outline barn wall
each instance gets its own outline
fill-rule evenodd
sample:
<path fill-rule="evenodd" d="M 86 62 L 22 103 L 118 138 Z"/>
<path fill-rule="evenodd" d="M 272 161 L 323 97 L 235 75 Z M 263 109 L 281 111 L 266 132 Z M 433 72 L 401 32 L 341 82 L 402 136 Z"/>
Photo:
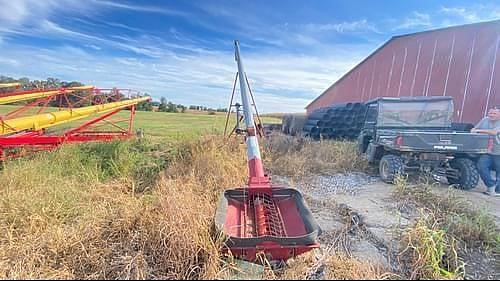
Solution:
<path fill-rule="evenodd" d="M 475 123 L 485 115 L 488 108 L 494 105 L 500 105 L 500 57 L 499 53 L 500 33 L 500 21 L 494 21 L 454 27 L 394 37 L 330 87 L 307 107 L 308 113 L 317 108 L 328 106 L 334 103 L 342 102 L 365 101 L 378 97 L 387 96 L 391 97 L 406 96 L 453 96 L 455 106 L 455 121 Z"/>

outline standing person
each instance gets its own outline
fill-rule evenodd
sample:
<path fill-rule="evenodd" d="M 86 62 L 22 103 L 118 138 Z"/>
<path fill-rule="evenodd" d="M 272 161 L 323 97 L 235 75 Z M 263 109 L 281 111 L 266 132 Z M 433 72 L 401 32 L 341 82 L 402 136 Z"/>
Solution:
<path fill-rule="evenodd" d="M 494 137 L 494 143 L 492 152 L 481 156 L 478 161 L 478 168 L 481 178 L 487 187 L 485 194 L 492 196 L 500 196 L 500 106 L 496 106 L 488 111 L 488 115 L 479 122 L 471 131 L 474 133 L 481 133 L 490 135 Z M 491 175 L 491 170 L 495 170 L 496 175 L 496 179 L 493 179 Z"/>

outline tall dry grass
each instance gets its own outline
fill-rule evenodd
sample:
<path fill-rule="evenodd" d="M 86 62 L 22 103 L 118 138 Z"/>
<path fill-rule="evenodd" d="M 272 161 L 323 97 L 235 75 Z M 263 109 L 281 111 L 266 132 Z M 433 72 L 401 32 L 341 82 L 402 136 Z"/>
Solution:
<path fill-rule="evenodd" d="M 0 200 L 0 279 L 164 279 L 219 278 L 224 270 L 218 251 L 221 242 L 213 232 L 211 226 L 215 209 L 215 197 L 225 188 L 241 185 L 246 177 L 244 152 L 237 143 L 226 145 L 214 138 L 163 147 L 151 148 L 148 144 L 140 143 L 101 144 L 64 148 L 54 153 L 39 155 L 35 159 L 8 163 L 1 175 Z M 157 173 L 167 167 L 167 173 Z"/>
<path fill-rule="evenodd" d="M 0 202 L 0 279 L 217 279 L 237 276 L 240 270 L 228 259 L 222 257 L 219 250 L 223 242 L 213 228 L 213 220 L 218 198 L 224 189 L 243 185 L 247 178 L 245 147 L 237 140 L 224 142 L 217 137 L 207 137 L 199 140 L 157 145 L 147 142 L 123 142 L 64 147 L 54 153 L 40 154 L 33 159 L 9 162 L 1 173 Z M 332 167 L 328 162 L 328 153 L 351 152 L 351 143 L 324 143 L 318 144 L 298 139 L 288 149 L 293 155 L 283 154 L 283 146 L 277 150 L 275 145 L 282 142 L 272 142 L 265 156 L 276 161 L 287 158 L 293 172 L 306 154 L 308 159 L 301 165 L 305 173 L 314 169 L 315 161 L 320 160 L 321 169 L 350 169 L 352 163 L 337 157 Z M 360 262 L 340 257 L 327 259 L 330 268 L 344 267 L 329 272 L 327 276 L 338 278 L 377 277 L 377 271 Z M 262 278 L 276 278 L 307 277 L 300 274 L 311 270 L 305 256 L 291 264 L 282 275 L 267 270 Z M 314 149 L 326 149 L 319 154 Z"/>
<path fill-rule="evenodd" d="M 290 262 L 287 268 L 277 274 L 274 279 L 291 280 L 384 280 L 398 278 L 393 274 L 391 274 L 389 270 L 380 265 L 367 262 L 351 256 L 345 253 L 332 251 L 328 251 L 318 256 L 313 253 L 309 253 L 295 259 Z"/>
<path fill-rule="evenodd" d="M 498 227 L 493 216 L 479 206 L 475 206 L 470 202 L 460 195 L 460 191 L 450 188 L 445 195 L 439 195 L 431 191 L 436 187 L 436 183 L 421 182 L 413 185 L 409 184 L 403 179 L 398 179 L 396 183 L 396 187 L 393 193 L 393 197 L 400 202 L 413 205 L 411 207 L 419 210 L 424 213 L 432 216 L 434 221 L 459 241 L 469 247 L 474 247 L 486 249 L 498 248 L 499 244 L 499 240 Z"/>
<path fill-rule="evenodd" d="M 457 246 L 457 240 L 448 234 L 431 215 L 425 214 L 413 226 L 408 229 L 401 243 L 407 246 L 400 252 L 404 269 L 409 273 L 409 278 L 413 280 L 419 279 L 450 280 L 462 279 L 464 276 L 464 267 L 465 265 L 459 256 Z"/>
<path fill-rule="evenodd" d="M 265 158 L 268 169 L 273 173 L 286 176 L 299 177 L 305 177 L 314 174 L 325 174 L 339 172 L 366 171 L 370 169 L 367 161 L 357 154 L 357 148 L 355 142 L 327 140 L 315 141 L 309 138 L 299 137 L 294 137 L 281 134 L 272 134 L 266 143 L 266 151 Z"/>
<path fill-rule="evenodd" d="M 212 227 L 219 196 L 225 189 L 239 187 L 245 184 L 247 178 L 246 155 L 242 146 L 236 140 L 225 143 L 215 138 L 207 138 L 193 143 L 185 143 L 179 146 L 179 150 L 173 163 L 166 171 L 159 183 L 158 193 L 165 213 L 170 215 L 164 216 L 165 223 L 171 227 L 171 235 L 177 239 L 171 243 L 171 255 L 166 255 L 165 259 L 175 262 L 175 272 L 182 272 L 175 278 L 195 278 L 210 279 L 226 277 L 227 268 L 223 268 L 225 261 L 221 260 L 220 251 L 222 240 L 218 238 Z M 188 265 L 194 265 L 190 269 Z"/>
<path fill-rule="evenodd" d="M 419 211 L 419 219 L 405 231 L 403 238 L 400 257 L 403 270 L 407 272 L 411 279 L 460 279 L 466 276 L 468 252 L 473 248 L 483 253 L 498 253 L 500 248 L 500 236 L 494 218 L 484 210 L 472 205 L 470 202 L 459 196 L 458 191 L 451 189 L 444 195 L 438 195 L 432 192 L 435 184 L 423 181 L 417 184 L 409 185 L 403 177 L 396 180 L 396 187 L 392 195 L 400 204 L 402 209 L 415 209 Z"/>

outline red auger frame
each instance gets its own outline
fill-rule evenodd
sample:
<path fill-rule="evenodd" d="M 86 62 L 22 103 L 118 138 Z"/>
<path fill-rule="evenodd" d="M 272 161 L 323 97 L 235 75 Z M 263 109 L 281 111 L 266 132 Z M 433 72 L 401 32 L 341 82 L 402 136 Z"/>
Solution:
<path fill-rule="evenodd" d="M 235 257 L 252 262 L 262 262 L 261 258 L 265 257 L 268 261 L 281 262 L 319 247 L 318 237 L 321 233 L 321 229 L 313 216 L 300 192 L 295 189 L 272 185 L 270 179 L 264 169 L 259 143 L 257 126 L 253 114 L 255 103 L 251 97 L 240 53 L 239 41 L 235 41 L 235 57 L 238 67 L 243 118 L 245 125 L 244 129 L 239 128 L 240 119 L 238 116 L 236 128 L 244 134 L 247 150 L 249 176 L 247 185 L 239 188 L 226 190 L 222 195 L 216 213 L 215 224 L 218 230 L 222 232 L 226 238 L 224 252 L 230 252 Z"/>
<path fill-rule="evenodd" d="M 129 89 L 99 89 L 91 87 L 84 90 L 87 94 L 83 95 L 77 91 L 69 91 L 64 88 L 53 90 L 44 90 L 20 91 L 0 95 L 0 98 L 27 95 L 35 93 L 54 91 L 54 93 L 15 108 L 9 112 L 0 116 L 0 126 L 5 127 L 10 120 L 20 120 L 28 114 L 27 119 L 31 116 L 51 112 L 71 111 L 85 105 L 111 105 L 103 114 L 73 128 L 68 129 L 61 134 L 54 134 L 49 132 L 49 128 L 36 129 L 36 127 L 27 130 L 17 131 L 11 134 L 0 135 L 0 161 L 22 157 L 40 151 L 52 150 L 65 143 L 76 143 L 98 141 L 102 142 L 128 139 L 134 136 L 133 125 L 137 102 L 150 98 L 143 98 L 135 100 L 128 100 L 138 95 L 138 93 Z M 48 112 L 49 104 L 55 100 L 59 107 Z M 127 117 L 116 118 L 118 113 L 124 110 L 129 110 Z M 121 100 L 130 101 L 120 105 Z M 82 119 L 80 115 L 76 120 Z M 112 105 L 117 104 L 116 109 Z"/>

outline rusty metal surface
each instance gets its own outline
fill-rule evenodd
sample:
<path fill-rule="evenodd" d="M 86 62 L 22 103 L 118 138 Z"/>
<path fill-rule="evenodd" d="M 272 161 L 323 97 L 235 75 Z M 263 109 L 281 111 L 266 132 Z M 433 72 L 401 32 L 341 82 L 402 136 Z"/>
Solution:
<path fill-rule="evenodd" d="M 485 115 L 488 108 L 494 105 L 500 105 L 500 57 L 499 53 L 500 37 L 500 20 L 441 29 L 394 37 L 373 53 L 330 87 L 307 107 L 308 114 L 319 107 L 329 106 L 334 103 L 365 101 L 378 97 L 387 96 L 391 97 L 404 96 L 453 96 L 455 106 L 455 121 L 475 123 Z"/>

